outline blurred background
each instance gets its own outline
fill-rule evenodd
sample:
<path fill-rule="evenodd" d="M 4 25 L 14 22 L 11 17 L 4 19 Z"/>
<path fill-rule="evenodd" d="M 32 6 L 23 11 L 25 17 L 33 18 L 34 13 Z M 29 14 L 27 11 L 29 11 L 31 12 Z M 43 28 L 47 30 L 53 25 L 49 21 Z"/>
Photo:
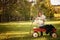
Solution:
<path fill-rule="evenodd" d="M 34 17 L 35 18 L 36 17 L 39 10 L 41 10 L 46 17 L 47 21 L 46 20 L 46 24 L 51 24 L 55 26 L 57 30 L 57 34 L 60 35 L 60 27 L 59 28 L 60 24 L 60 1 L 58 0 L 52 0 L 54 1 L 50 0 L 0 0 L 0 39 L 3 40 L 1 39 L 6 40 L 38 40 L 36 39 L 40 40 L 38 39 L 47 40 L 60 40 L 60 37 L 59 39 L 60 36 L 56 39 L 53 39 L 47 35 L 46 37 L 46 35 L 42 37 L 38 38 L 34 38 L 30 36 L 32 35 L 29 34 L 33 27 L 37 25 L 32 25 L 32 21 Z"/>
<path fill-rule="evenodd" d="M 32 17 L 35 17 L 39 10 L 44 11 L 42 12 L 46 15 L 47 19 L 52 20 L 59 20 L 60 18 L 59 14 L 60 16 L 60 6 L 56 5 L 56 6 L 51 4 L 50 0 L 0 0 L 0 22 L 4 22 L 17 21 L 27 21 L 31 20 Z"/>

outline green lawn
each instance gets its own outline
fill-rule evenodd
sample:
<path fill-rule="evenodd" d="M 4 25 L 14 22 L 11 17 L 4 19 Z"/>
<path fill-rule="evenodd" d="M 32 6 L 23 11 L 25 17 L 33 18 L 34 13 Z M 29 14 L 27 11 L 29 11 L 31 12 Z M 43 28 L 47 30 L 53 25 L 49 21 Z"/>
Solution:
<path fill-rule="evenodd" d="M 37 25 L 29 25 L 27 24 L 23 25 L 19 24 L 21 25 L 16 24 L 18 25 L 12 25 L 6 24 L 8 25 L 0 25 L 0 40 L 60 40 L 60 24 L 53 24 L 57 30 L 58 38 L 54 38 L 56 39 L 50 37 L 48 34 L 47 36 L 44 32 L 45 35 L 42 37 L 41 37 L 36 38 L 32 37 L 33 36 L 29 33 L 34 30 L 31 29 Z M 8 35 L 8 34 L 6 36 L 6 33 L 9 33 L 9 32 L 13 33 L 17 33 L 19 34 L 14 34 L 12 35 L 13 34 Z M 1 36 L 1 34 L 2 34 L 2 35 Z"/>

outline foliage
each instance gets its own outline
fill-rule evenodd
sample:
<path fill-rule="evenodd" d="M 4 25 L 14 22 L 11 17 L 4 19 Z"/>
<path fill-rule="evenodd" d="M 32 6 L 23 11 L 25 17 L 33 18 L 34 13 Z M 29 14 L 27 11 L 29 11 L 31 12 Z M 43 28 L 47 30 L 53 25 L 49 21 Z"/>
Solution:
<path fill-rule="evenodd" d="M 25 0 L 6 0 L 4 1 L 0 0 L 0 10 L 2 10 L 0 13 L 0 22 L 2 22 L 6 21 L 4 22 L 9 21 L 14 21 L 25 20 L 29 20 L 30 16 L 30 3 Z M 3 6 L 2 7 L 2 5 L 3 5 Z"/>
<path fill-rule="evenodd" d="M 32 4 L 31 6 L 32 3 L 31 3 L 26 0 L 6 0 L 4 1 L 0 0 L 0 22 L 4 22 L 15 21 L 22 21 L 31 20 L 29 19 L 34 17 L 38 15 L 37 14 L 39 10 L 43 11 L 43 12 L 46 16 L 46 17 L 50 19 L 54 17 L 54 13 L 59 12 L 59 11 L 54 9 L 56 8 L 50 4 L 50 0 L 35 0 L 38 2 L 32 7 L 31 8 Z M 32 16 L 31 14 L 32 12 Z M 31 11 L 31 9 L 32 9 L 32 10 Z"/>
<path fill-rule="evenodd" d="M 40 9 L 46 16 L 46 17 L 50 19 L 54 17 L 55 9 L 55 7 L 50 4 L 50 0 L 41 0 L 43 1 L 37 0 L 37 4 L 35 5 L 35 9 L 32 9 L 38 12 Z M 37 14 L 37 13 L 36 12 L 36 14 Z"/>

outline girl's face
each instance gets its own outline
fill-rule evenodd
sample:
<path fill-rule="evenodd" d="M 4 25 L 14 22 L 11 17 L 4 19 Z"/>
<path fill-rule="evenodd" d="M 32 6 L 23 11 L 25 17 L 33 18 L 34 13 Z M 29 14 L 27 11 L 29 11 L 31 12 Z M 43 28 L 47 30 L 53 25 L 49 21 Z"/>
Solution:
<path fill-rule="evenodd" d="M 38 15 L 39 17 L 42 16 L 42 13 L 39 12 Z"/>

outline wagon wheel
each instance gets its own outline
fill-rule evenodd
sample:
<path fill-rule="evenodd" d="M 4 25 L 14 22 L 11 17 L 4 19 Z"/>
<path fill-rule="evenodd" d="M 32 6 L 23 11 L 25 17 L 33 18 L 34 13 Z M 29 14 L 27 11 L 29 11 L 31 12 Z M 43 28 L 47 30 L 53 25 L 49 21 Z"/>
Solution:
<path fill-rule="evenodd" d="M 31 35 L 34 37 L 38 37 L 40 35 L 36 32 L 35 32 Z"/>
<path fill-rule="evenodd" d="M 52 33 L 51 35 L 53 38 L 57 38 L 57 34 L 56 33 Z"/>

